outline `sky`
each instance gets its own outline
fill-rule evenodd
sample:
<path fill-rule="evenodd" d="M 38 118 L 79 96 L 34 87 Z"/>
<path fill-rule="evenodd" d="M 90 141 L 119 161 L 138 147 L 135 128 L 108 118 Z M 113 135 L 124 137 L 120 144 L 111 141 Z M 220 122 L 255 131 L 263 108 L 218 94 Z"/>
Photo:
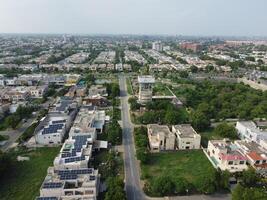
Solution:
<path fill-rule="evenodd" d="M 267 0 L 0 0 L 0 33 L 58 33 L 81 34 L 149 34 L 154 35 L 163 34 L 172 35 L 217 36 L 267 36 Z"/>

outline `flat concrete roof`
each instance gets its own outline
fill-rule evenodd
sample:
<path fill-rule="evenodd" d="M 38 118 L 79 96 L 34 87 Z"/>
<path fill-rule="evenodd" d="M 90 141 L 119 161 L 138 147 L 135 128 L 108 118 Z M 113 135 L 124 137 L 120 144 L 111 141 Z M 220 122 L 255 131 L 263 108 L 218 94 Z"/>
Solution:
<path fill-rule="evenodd" d="M 145 76 L 138 76 L 138 82 L 141 83 L 155 83 L 155 78 L 153 76 L 147 75 Z"/>

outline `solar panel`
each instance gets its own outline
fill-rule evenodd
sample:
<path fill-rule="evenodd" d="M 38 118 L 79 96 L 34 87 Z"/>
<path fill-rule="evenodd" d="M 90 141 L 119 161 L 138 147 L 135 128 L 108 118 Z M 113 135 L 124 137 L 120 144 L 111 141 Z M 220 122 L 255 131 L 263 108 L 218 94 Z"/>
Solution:
<path fill-rule="evenodd" d="M 59 175 L 77 174 L 75 175 L 83 174 L 92 174 L 93 170 L 92 168 L 86 168 L 86 169 L 70 170 L 59 170 L 54 172 L 58 174 Z"/>
<path fill-rule="evenodd" d="M 64 174 L 60 175 L 60 180 L 72 180 L 77 179 L 77 174 Z"/>
<path fill-rule="evenodd" d="M 73 157 L 67 158 L 65 159 L 65 163 L 67 163 L 79 161 L 85 160 L 85 156 L 80 156 L 78 157 Z"/>
<path fill-rule="evenodd" d="M 58 188 L 62 187 L 62 183 L 60 182 L 48 182 L 50 183 L 45 183 L 43 184 L 43 188 L 48 188 L 46 189 L 51 188 Z"/>
<path fill-rule="evenodd" d="M 35 200 L 58 200 L 58 198 L 56 197 L 39 197 Z"/>
<path fill-rule="evenodd" d="M 44 128 L 42 134 L 47 134 L 56 133 L 58 130 L 63 128 L 64 124 L 52 124 L 51 126 L 50 124 L 48 128 Z"/>

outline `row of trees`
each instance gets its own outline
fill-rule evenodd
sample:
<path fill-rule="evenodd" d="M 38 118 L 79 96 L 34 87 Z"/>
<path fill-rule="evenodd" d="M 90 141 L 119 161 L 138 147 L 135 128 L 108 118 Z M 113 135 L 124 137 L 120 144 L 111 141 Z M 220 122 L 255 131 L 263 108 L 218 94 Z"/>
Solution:
<path fill-rule="evenodd" d="M 229 189 L 229 183 L 230 173 L 227 171 L 215 171 L 215 174 L 212 174 L 204 179 L 202 179 L 200 183 L 197 185 L 195 185 L 190 182 L 186 179 L 182 177 L 178 178 L 180 179 L 175 179 L 171 176 L 165 175 L 167 174 L 156 177 L 154 177 L 152 181 L 148 182 L 146 182 L 144 189 L 147 194 L 154 196 L 162 196 L 179 195 L 183 195 L 196 193 L 200 193 L 211 194 L 219 190 L 228 191 Z"/>
<path fill-rule="evenodd" d="M 110 151 L 107 156 L 107 159 L 105 165 L 102 165 L 100 168 L 101 173 L 101 177 L 105 179 L 106 181 L 107 187 L 107 191 L 105 195 L 105 200 L 115 200 L 113 199 L 120 200 L 126 200 L 126 195 L 124 189 L 124 184 L 122 179 L 118 176 L 119 174 L 119 166 L 121 161 L 114 151 Z"/>
<path fill-rule="evenodd" d="M 142 127 L 135 128 L 134 133 L 135 140 L 136 152 L 136 156 L 139 161 L 144 164 L 145 163 L 148 161 L 148 145 L 147 130 L 146 128 L 142 126 Z"/>
<path fill-rule="evenodd" d="M 111 145 L 120 145 L 122 142 L 122 130 L 118 122 L 117 121 L 112 119 L 112 122 L 109 124 L 108 125 L 106 130 L 107 136 L 107 140 L 111 143 L 113 144 Z"/>

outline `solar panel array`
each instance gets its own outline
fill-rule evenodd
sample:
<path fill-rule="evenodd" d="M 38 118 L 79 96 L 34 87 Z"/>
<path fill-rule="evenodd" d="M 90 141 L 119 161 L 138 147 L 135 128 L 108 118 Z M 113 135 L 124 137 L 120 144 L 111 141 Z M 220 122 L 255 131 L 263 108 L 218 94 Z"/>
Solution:
<path fill-rule="evenodd" d="M 83 155 L 84 156 L 74 157 L 66 158 L 65 161 L 65 163 L 69 163 L 74 162 L 81 161 L 85 160 L 85 156 Z"/>
<path fill-rule="evenodd" d="M 43 186 L 43 188 L 48 188 L 46 189 L 51 188 L 61 188 L 62 187 L 62 183 L 60 182 L 47 182 L 49 183 L 44 183 Z"/>
<path fill-rule="evenodd" d="M 35 200 L 58 200 L 58 198 L 56 197 L 39 197 Z"/>
<path fill-rule="evenodd" d="M 60 175 L 60 180 L 73 180 L 77 179 L 78 175 L 77 177 L 77 174 L 62 174 L 64 175 Z"/>
<path fill-rule="evenodd" d="M 90 135 L 84 135 L 80 136 L 80 135 L 78 136 L 73 136 L 74 141 L 75 140 L 74 144 L 74 148 L 70 151 L 72 152 L 64 152 L 61 154 L 61 158 L 66 158 L 65 163 L 77 161 L 79 160 L 75 160 L 74 156 L 75 157 L 78 155 L 76 154 L 81 152 L 84 145 L 86 145 L 87 141 L 87 139 L 91 137 Z M 71 161 L 72 160 L 74 161 Z"/>
<path fill-rule="evenodd" d="M 62 170 L 54 171 L 59 175 L 61 175 L 74 174 L 78 175 L 83 174 L 92 174 L 93 170 L 92 168 L 88 168 L 84 169 L 70 170 Z"/>
<path fill-rule="evenodd" d="M 83 145 L 85 145 L 87 141 L 88 140 L 86 139 L 91 137 L 88 135 L 81 135 L 77 136 L 73 136 L 73 139 L 75 139 L 74 146 L 75 149 L 81 149 Z"/>
<path fill-rule="evenodd" d="M 50 124 L 48 128 L 44 128 L 42 134 L 48 134 L 55 133 L 59 130 L 63 128 L 62 127 L 65 125 L 63 124 L 52 124 L 51 126 Z"/>

